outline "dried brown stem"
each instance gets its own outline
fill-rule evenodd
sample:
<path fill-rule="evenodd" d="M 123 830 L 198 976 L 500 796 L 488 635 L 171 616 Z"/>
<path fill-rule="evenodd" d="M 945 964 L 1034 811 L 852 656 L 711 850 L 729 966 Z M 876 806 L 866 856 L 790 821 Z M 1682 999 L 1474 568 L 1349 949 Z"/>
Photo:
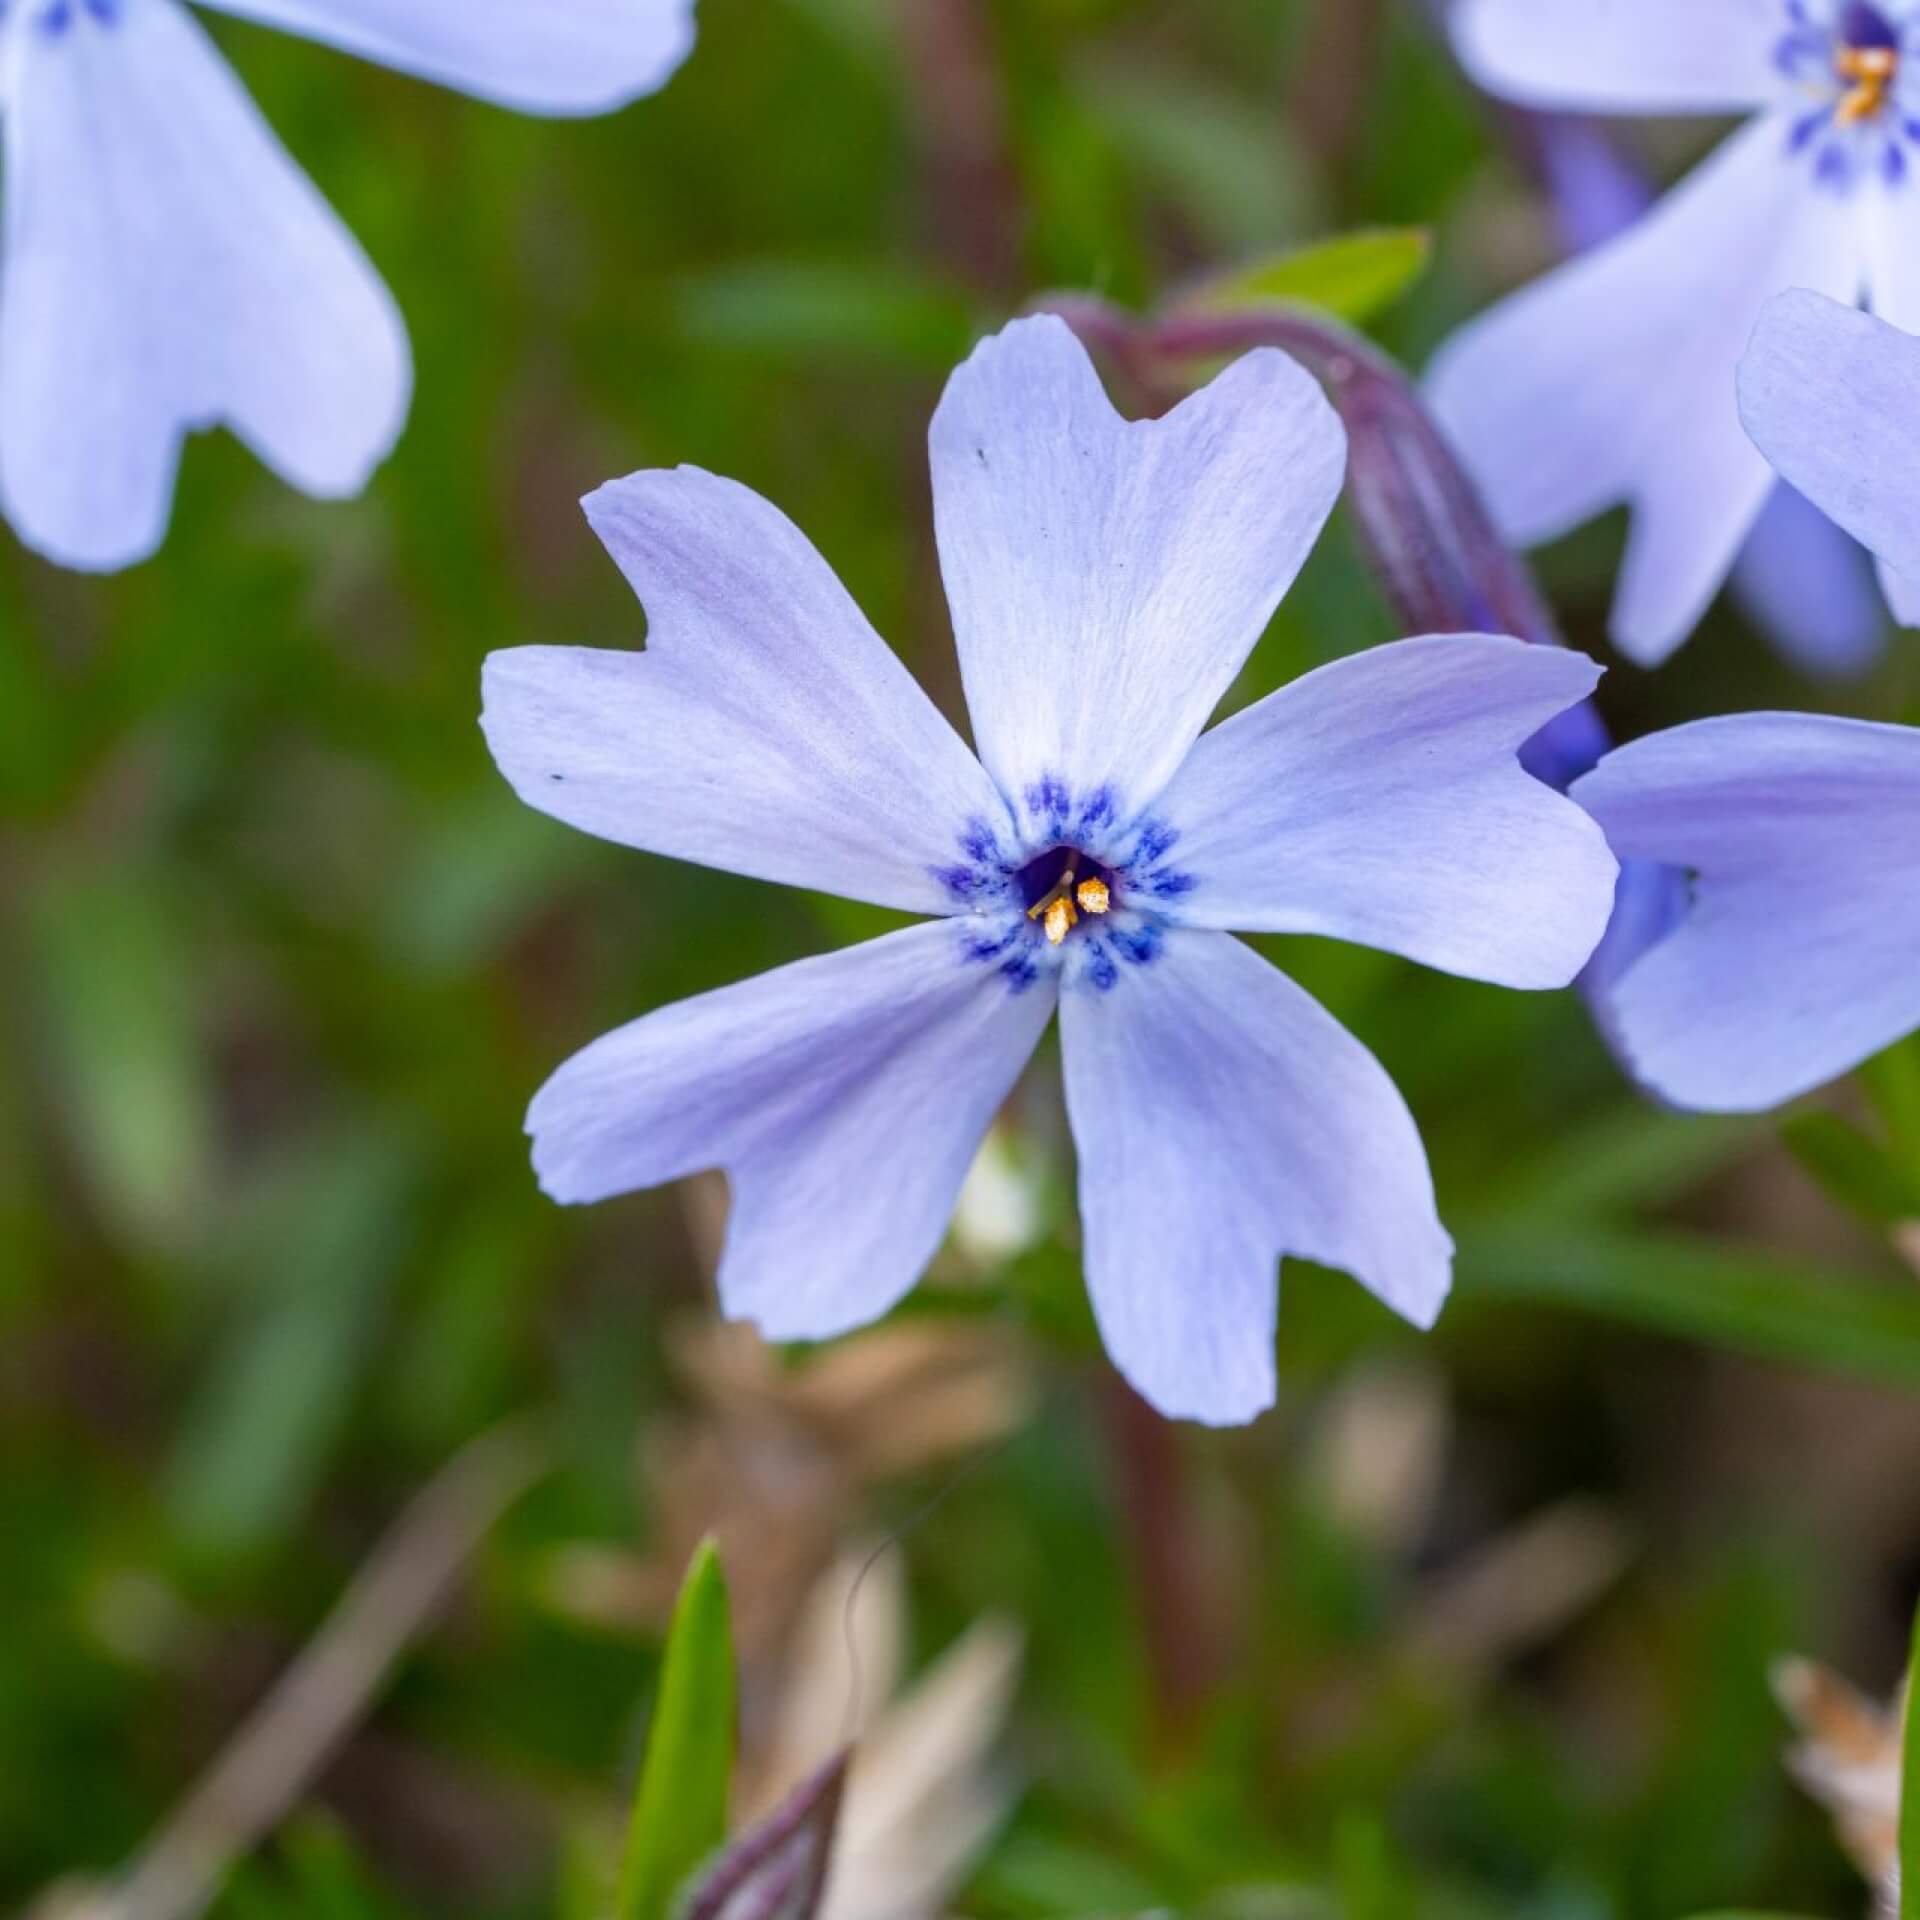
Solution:
<path fill-rule="evenodd" d="M 232 1864 L 257 1845 L 286 1814 L 364 1716 L 399 1655 L 433 1614 L 462 1568 L 505 1512 L 544 1470 L 544 1450 L 527 1428 L 517 1423 L 494 1429 L 465 1447 L 409 1505 L 352 1583 L 324 1625 L 143 1853 L 116 1884 L 58 1906 L 72 1920 L 191 1920 L 211 1901 Z"/>
<path fill-rule="evenodd" d="M 1188 1496 L 1186 1465 L 1176 1430 L 1113 1374 L 1100 1383 L 1115 1490 L 1126 1526 L 1154 1695 L 1155 1718 L 1161 1742 L 1176 1747 L 1183 1742 L 1222 1677 L 1224 1630 L 1205 1578 L 1205 1563 Z"/>

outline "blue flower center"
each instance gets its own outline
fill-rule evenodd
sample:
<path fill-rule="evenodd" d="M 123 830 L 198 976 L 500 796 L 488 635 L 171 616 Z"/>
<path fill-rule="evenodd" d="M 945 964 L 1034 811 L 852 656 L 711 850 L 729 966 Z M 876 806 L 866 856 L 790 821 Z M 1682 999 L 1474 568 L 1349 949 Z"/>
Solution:
<path fill-rule="evenodd" d="M 18 10 L 18 18 L 50 41 L 65 38 L 77 23 L 89 20 L 102 26 L 112 27 L 119 25 L 122 0 L 28 0 Z M 0 0 L 0 27 L 16 12 L 15 0 Z"/>
<path fill-rule="evenodd" d="M 1096 919 L 1106 916 L 1121 904 L 1119 887 L 1112 869 L 1079 848 L 1060 845 L 1024 864 L 1013 877 L 1013 885 L 1029 919 L 1041 925 L 1051 946 L 1060 946 L 1083 918 Z"/>
<path fill-rule="evenodd" d="M 1844 194 L 1876 170 L 1887 187 L 1903 186 L 1911 169 L 1910 148 L 1920 143 L 1920 104 L 1909 98 L 1909 84 L 1920 65 L 1907 57 L 1911 23 L 1890 0 L 1840 0 L 1823 7 L 1815 0 L 1785 0 L 1789 29 L 1776 48 L 1776 65 L 1810 103 L 1793 121 L 1791 152 L 1810 155 L 1819 184 Z"/>
<path fill-rule="evenodd" d="M 1842 21 L 1834 56 L 1835 73 L 1845 90 L 1835 115 L 1842 124 L 1856 124 L 1875 118 L 1886 110 L 1899 75 L 1901 56 L 1900 38 L 1881 12 L 1865 0 L 1851 0 Z"/>
<path fill-rule="evenodd" d="M 1118 985 L 1127 969 L 1152 965 L 1161 951 L 1164 927 L 1202 883 L 1177 860 L 1180 830 L 1160 815 L 1132 816 L 1107 785 L 1079 791 L 1050 773 L 1024 789 L 1018 817 L 1026 830 L 1007 834 L 1016 812 L 999 824 L 980 817 L 966 821 L 955 836 L 956 860 L 932 871 L 965 918 L 964 961 L 994 965 L 1017 993 L 1049 974 L 1105 993 Z"/>

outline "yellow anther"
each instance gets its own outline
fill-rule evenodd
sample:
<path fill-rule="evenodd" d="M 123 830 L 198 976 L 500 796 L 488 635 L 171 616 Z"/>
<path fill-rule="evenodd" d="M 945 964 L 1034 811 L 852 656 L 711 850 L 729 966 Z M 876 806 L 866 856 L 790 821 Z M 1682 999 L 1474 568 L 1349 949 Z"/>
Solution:
<path fill-rule="evenodd" d="M 1058 896 L 1046 909 L 1044 919 L 1045 932 L 1050 943 L 1055 946 L 1062 945 L 1077 919 L 1073 905 L 1065 896 Z"/>
<path fill-rule="evenodd" d="M 1111 901 L 1110 890 L 1105 882 L 1097 878 L 1090 878 L 1080 883 L 1076 897 L 1081 910 L 1091 915 L 1105 915 L 1110 909 Z"/>
<path fill-rule="evenodd" d="M 1843 125 L 1857 124 L 1877 116 L 1887 104 L 1899 70 L 1899 52 L 1894 47 L 1841 47 L 1834 58 L 1837 77 L 1851 84 L 1837 108 L 1837 120 Z"/>
<path fill-rule="evenodd" d="M 1076 874 L 1076 865 L 1070 862 L 1052 889 L 1028 909 L 1028 918 L 1038 920 L 1049 914 L 1055 902 L 1064 898 L 1071 892 Z"/>

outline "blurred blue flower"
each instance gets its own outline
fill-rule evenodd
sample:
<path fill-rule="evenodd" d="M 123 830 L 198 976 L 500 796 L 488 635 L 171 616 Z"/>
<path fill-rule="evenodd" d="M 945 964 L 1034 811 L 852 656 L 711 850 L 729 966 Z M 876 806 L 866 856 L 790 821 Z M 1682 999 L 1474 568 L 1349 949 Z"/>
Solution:
<path fill-rule="evenodd" d="M 1678 1105 L 1716 1110 L 1767 1109 L 1836 1077 L 1920 1024 L 1920 731 L 1826 716 L 1758 714 L 1712 720 L 1652 737 L 1613 754 L 1572 790 L 1600 819 L 1630 875 L 1642 876 L 1628 911 L 1628 894 L 1586 978 L 1597 1016 L 1644 1085 Z M 1779 295 L 1765 308 L 1737 377 L 1741 415 L 1759 448 L 1787 483 L 1875 553 L 1895 581 L 1920 579 L 1920 341 L 1856 309 L 1800 289 Z"/>
<path fill-rule="evenodd" d="M 1429 397 L 1481 483 L 1504 533 L 1524 545 L 1552 538 L 1622 501 L 1635 517 L 1612 623 L 1617 645 L 1646 665 L 1665 659 L 1696 625 L 1765 511 L 1777 483 L 1739 427 L 1732 376 L 1762 304 L 1781 289 L 1805 285 L 1851 302 L 1863 295 L 1894 321 L 1920 326 L 1920 14 L 1913 0 L 1638 0 L 1461 0 L 1455 31 L 1464 63 L 1488 89 L 1536 108 L 1635 113 L 1752 111 L 1757 116 L 1665 201 L 1617 240 L 1561 268 L 1462 330 L 1434 362 Z M 1869 607 L 1846 597 L 1822 625 L 1789 618 L 1785 636 L 1804 663 L 1845 671 L 1879 645 Z M 1797 532 L 1790 502 L 1773 531 Z M 1778 582 L 1751 580 L 1776 605 Z"/>
<path fill-rule="evenodd" d="M 372 264 L 277 141 L 209 39 L 178 0 L 14 0 L 0 7 L 0 101 L 5 113 L 4 301 L 0 303 L 0 505 L 25 543 L 67 566 L 112 570 L 150 555 L 164 538 L 182 440 L 187 432 L 224 424 L 288 482 L 322 498 L 355 494 L 395 443 L 409 407 L 412 365 L 403 324 Z M 577 114 L 604 111 L 663 84 L 692 44 L 692 0 L 210 0 L 210 4 L 532 113 Z"/>
<path fill-rule="evenodd" d="M 1677 1106 L 1713 1111 L 1761 1111 L 1822 1085 L 1920 1026 L 1920 730 L 1823 715 L 1760 713 L 1714 718 L 1643 739 L 1613 753 L 1573 788 L 1574 797 L 1594 813 L 1623 861 L 1651 863 L 1672 877 L 1671 918 L 1611 983 L 1606 1011 L 1641 1080 Z"/>
<path fill-rule="evenodd" d="M 718 1284 L 724 1308 L 778 1339 L 828 1338 L 887 1312 L 928 1266 L 982 1135 L 1058 1009 L 1092 1301 L 1116 1364 L 1165 1413 L 1230 1424 L 1272 1403 L 1277 1261 L 1283 1252 L 1349 1269 L 1410 1320 L 1430 1324 L 1448 1290 L 1451 1254 L 1412 1117 L 1372 1055 L 1228 928 L 1332 934 L 1517 988 L 1570 981 L 1604 929 L 1617 869 L 1592 821 L 1518 767 L 1518 746 L 1593 687 L 1599 670 L 1581 654 L 1483 636 L 1412 639 L 1324 667 L 1202 734 L 1313 544 L 1340 490 L 1345 436 L 1314 380 L 1277 351 L 1251 353 L 1159 422 L 1122 421 L 1072 332 L 1051 316 L 1018 323 L 982 345 L 952 379 L 930 434 L 937 535 L 979 758 L 933 707 L 793 524 L 747 489 L 694 469 L 641 473 L 592 495 L 587 513 L 649 612 L 645 653 L 525 647 L 488 661 L 484 726 L 495 757 L 524 800 L 576 826 L 643 849 L 935 917 L 929 922 L 673 1006 L 599 1040 L 558 1071 L 530 1110 L 536 1169 L 556 1199 L 585 1202 L 721 1166 L 735 1198 Z"/>
<path fill-rule="evenodd" d="M 1742 420 L 1760 451 L 1783 477 L 1877 556 L 1884 574 L 1904 597 L 1920 604 L 1920 340 L 1879 319 L 1806 290 L 1781 294 L 1764 310 L 1738 374 Z"/>

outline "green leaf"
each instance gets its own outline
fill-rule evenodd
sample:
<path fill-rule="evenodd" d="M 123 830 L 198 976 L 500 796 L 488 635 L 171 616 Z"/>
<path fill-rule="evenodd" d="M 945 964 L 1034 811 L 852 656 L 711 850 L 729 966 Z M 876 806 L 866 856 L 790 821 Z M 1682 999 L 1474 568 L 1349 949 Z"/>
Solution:
<path fill-rule="evenodd" d="M 632 1819 L 615 1908 L 616 1920 L 668 1920 L 676 1899 L 700 1867 L 726 1840 L 729 1786 L 735 1753 L 735 1678 L 727 1585 L 718 1552 L 710 1541 L 696 1554 L 677 1603 L 667 1646 L 659 1696 Z"/>
<path fill-rule="evenodd" d="M 1902 1771 L 1898 1836 L 1900 1877 L 1900 1920 L 1915 1920 L 1920 1913 L 1920 1737 L 1916 1737 L 1916 1717 L 1911 1710 L 1911 1689 L 1915 1658 L 1920 1656 L 1920 1613 L 1917 1613 L 1911 1638 L 1907 1700 L 1903 1706 Z"/>
<path fill-rule="evenodd" d="M 1920 1217 L 1920 1182 L 1906 1174 L 1876 1141 L 1836 1114 L 1812 1109 L 1791 1118 L 1781 1128 L 1782 1141 L 1833 1201 L 1882 1230 Z"/>
<path fill-rule="evenodd" d="M 1403 1920 L 1417 1909 L 1395 1861 L 1388 1833 L 1376 1814 L 1349 1808 L 1337 1822 L 1334 1835 L 1335 1872 L 1344 1920 Z"/>
<path fill-rule="evenodd" d="M 1862 1069 L 1861 1081 L 1885 1128 L 1894 1159 L 1920 1183 L 1920 1037 L 1912 1037 L 1883 1052 Z"/>
<path fill-rule="evenodd" d="M 1140 63 L 1103 61 L 1092 63 L 1079 90 L 1087 115 L 1130 171 L 1198 231 L 1207 258 L 1231 259 L 1283 236 L 1307 231 L 1313 198 L 1308 165 L 1285 141 L 1277 142 L 1271 106 L 1228 88 Z"/>
<path fill-rule="evenodd" d="M 1635 1235 L 1587 1231 L 1564 1236 L 1544 1232 L 1493 1231 L 1463 1241 L 1458 1266 L 1463 1299 L 1502 1299 L 1578 1309 L 1792 1365 L 1826 1369 L 1920 1391 L 1920 1299 L 1909 1289 L 1884 1288 L 1835 1266 L 1797 1261 L 1767 1252 L 1679 1234 Z"/>
<path fill-rule="evenodd" d="M 244 1218 L 234 1220 L 230 1259 L 243 1295 L 188 1410 L 166 1482 L 172 1522 L 195 1551 L 218 1559 L 260 1552 L 300 1529 L 316 1487 L 350 1428 L 353 1404 L 376 1334 L 379 1306 L 403 1260 L 417 1161 L 409 1140 L 390 1131 L 372 1128 L 302 1149 L 268 1171 Z"/>
<path fill-rule="evenodd" d="M 1431 237 L 1425 229 L 1380 229 L 1347 234 L 1308 248 L 1261 261 L 1207 284 L 1185 305 L 1198 310 L 1227 310 L 1275 303 L 1310 306 L 1354 324 L 1365 323 L 1399 298 L 1423 274 L 1431 254 Z"/>
<path fill-rule="evenodd" d="M 676 292 L 677 321 L 683 336 L 702 347 L 849 362 L 863 367 L 877 362 L 915 371 L 945 371 L 966 354 L 974 333 L 972 313 L 965 294 L 931 277 L 881 265 L 846 266 L 828 262 L 762 260 L 732 264 L 683 281 Z"/>
<path fill-rule="evenodd" d="M 72 1145 L 106 1217 L 133 1246 L 178 1249 L 206 1216 L 214 1150 L 214 1127 L 198 996 L 204 975 L 181 904 L 161 871 L 133 864 L 68 871 L 44 887 L 29 922 L 44 1050 Z"/>
<path fill-rule="evenodd" d="M 1614 1219 L 1673 1203 L 1748 1154 L 1766 1138 L 1767 1122 L 1747 1116 L 1709 1116 L 1652 1110 L 1636 1099 L 1581 1125 L 1560 1128 L 1523 1159 L 1505 1161 L 1487 1208 L 1510 1220 L 1521 1215 L 1544 1230 L 1576 1220 Z"/>
<path fill-rule="evenodd" d="M 1803 1920 L 1803 1917 L 1788 1913 L 1772 1912 L 1754 1909 L 1735 1909 L 1731 1910 L 1717 1910 L 1692 1916 L 1690 1920 Z"/>

